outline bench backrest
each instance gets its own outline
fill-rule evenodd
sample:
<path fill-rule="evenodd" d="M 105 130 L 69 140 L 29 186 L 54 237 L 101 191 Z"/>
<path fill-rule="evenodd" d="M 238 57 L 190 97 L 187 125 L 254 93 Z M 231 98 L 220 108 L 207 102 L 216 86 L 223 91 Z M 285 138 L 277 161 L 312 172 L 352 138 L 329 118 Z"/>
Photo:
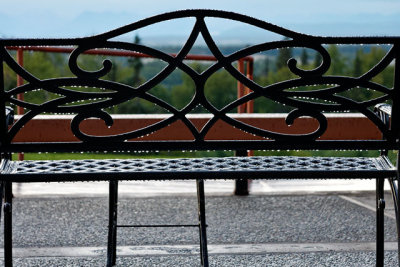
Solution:
<path fill-rule="evenodd" d="M 159 15 L 101 34 L 90 37 L 71 39 L 0 39 L 0 59 L 3 63 L 0 67 L 0 99 L 1 151 L 64 151 L 131 150 L 173 150 L 192 149 L 196 150 L 225 149 L 362 149 L 397 148 L 400 128 L 399 115 L 400 72 L 398 67 L 400 55 L 400 37 L 317 37 L 294 32 L 250 17 L 229 12 L 209 10 L 186 10 Z M 88 71 L 78 66 L 78 56 L 87 51 L 101 48 L 134 51 L 162 60 L 167 63 L 166 67 L 153 78 L 137 87 L 127 84 L 122 84 L 105 79 L 105 75 L 114 69 L 111 60 L 104 60 L 102 68 L 96 71 Z M 234 63 L 253 54 L 287 47 L 301 47 L 313 50 L 321 56 L 321 64 L 313 69 L 305 70 L 299 68 L 296 59 L 292 58 L 287 62 L 287 67 L 295 78 L 263 86 L 258 84 L 235 68 Z M 166 118 L 151 125 L 129 132 L 108 136 L 94 136 L 82 131 L 80 126 L 87 118 L 98 118 L 111 127 L 113 120 L 106 109 L 135 98 L 141 98 L 165 109 L 171 115 Z M 269 131 L 267 126 L 261 128 L 247 124 L 233 118 L 229 114 L 245 103 L 258 98 L 266 98 L 290 108 L 285 121 L 289 125 L 302 116 L 315 119 L 319 125 L 314 131 L 302 134 L 289 134 Z M 68 67 L 74 76 L 39 79 L 19 65 L 10 53 L 9 46 L 46 46 L 75 47 L 69 58 Z M 187 17 L 194 18 L 194 26 L 187 41 L 178 54 L 171 55 L 144 45 L 120 41 L 116 38 L 127 33 L 136 31 L 157 23 Z M 368 71 L 357 77 L 328 75 L 327 71 L 331 64 L 331 56 L 325 46 L 330 44 L 367 44 L 388 45 L 390 48 L 382 60 Z M 285 39 L 251 45 L 228 55 L 222 54 L 211 33 L 206 22 L 208 18 L 219 18 L 247 24 L 285 37 Z M 74 114 L 70 129 L 81 142 L 61 143 L 22 144 L 13 142 L 15 135 L 31 120 L 41 114 Z M 374 140 L 342 140 L 332 141 L 318 139 L 330 127 L 325 114 L 332 112 L 357 112 L 367 117 L 386 137 L 386 141 Z M 195 83 L 195 93 L 191 101 L 184 107 L 179 109 L 149 93 L 151 89 L 161 82 L 177 68 L 186 73 Z M 250 93 L 241 97 L 221 108 L 214 107 L 207 98 L 204 91 L 205 85 L 210 76 L 223 68 L 239 82 L 249 88 Z M 200 34 L 216 60 L 202 74 L 195 71 L 184 60 Z M 156 132 L 180 120 L 193 135 L 193 139 L 188 141 L 175 140 L 167 141 L 141 141 L 140 137 Z M 207 133 L 220 120 L 236 128 L 262 138 L 258 140 L 207 140 Z M 31 103 L 17 99 L 17 94 L 30 92 L 40 90 L 59 95 L 58 98 L 39 104 Z M 373 111 L 374 106 L 380 103 L 389 103 L 393 105 L 391 127 L 387 127 Z M 27 112 L 8 129 L 5 125 L 5 107 L 10 105 L 23 107 Z M 189 120 L 187 115 L 201 105 L 211 116 L 207 123 L 199 129 Z M 5 64 L 25 80 L 26 84 L 5 90 L 4 83 L 6 78 L 3 73 Z M 393 88 L 387 87 L 372 80 L 391 64 L 395 65 Z M 361 88 L 376 92 L 380 95 L 361 101 L 340 94 L 355 88 Z M 88 92 L 81 90 L 73 90 L 73 87 L 86 88 L 97 88 L 104 91 Z"/>

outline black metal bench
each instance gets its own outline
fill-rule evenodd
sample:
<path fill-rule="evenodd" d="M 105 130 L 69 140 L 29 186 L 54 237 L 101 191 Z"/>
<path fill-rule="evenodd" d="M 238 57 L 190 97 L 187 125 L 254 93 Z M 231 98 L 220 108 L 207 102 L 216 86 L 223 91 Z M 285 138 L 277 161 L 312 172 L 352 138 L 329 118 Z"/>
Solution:
<path fill-rule="evenodd" d="M 400 37 L 318 37 L 298 33 L 249 17 L 229 12 L 206 10 L 185 10 L 159 15 L 93 37 L 70 39 L 0 39 L 0 71 L 6 65 L 25 80 L 27 84 L 8 89 L 4 88 L 4 75 L 0 76 L 0 112 L 1 193 L 4 197 L 5 255 L 5 266 L 12 266 L 12 182 L 110 181 L 110 201 L 108 255 L 107 266 L 115 265 L 116 253 L 118 180 L 165 180 L 188 179 L 197 181 L 199 219 L 201 264 L 208 267 L 204 188 L 203 181 L 207 179 L 281 179 L 302 178 L 306 179 L 357 178 L 377 179 L 377 265 L 382 267 L 384 256 L 384 181 L 388 179 L 393 193 L 398 229 L 399 225 L 397 180 L 398 170 L 387 157 L 388 150 L 399 150 L 400 73 L 399 69 Z M 11 153 L 28 152 L 154 151 L 207 150 L 279 150 L 332 150 L 331 157 L 304 157 L 282 156 L 160 159 L 28 161 L 11 161 Z M 168 65 L 152 79 L 134 89 L 131 85 L 112 82 L 103 77 L 112 70 L 112 61 L 104 60 L 102 69 L 95 71 L 87 71 L 78 66 L 77 59 L 83 52 L 98 48 L 120 49 L 140 52 L 165 61 Z M 299 69 L 294 58 L 288 60 L 287 67 L 297 78 L 265 86 L 257 84 L 238 71 L 232 63 L 251 54 L 286 47 L 304 47 L 315 51 L 323 57 L 321 65 L 311 70 Z M 142 98 L 169 111 L 170 117 L 152 125 L 126 133 L 109 136 L 96 136 L 83 132 L 80 127 L 84 120 L 97 117 L 111 127 L 113 120 L 106 109 L 134 98 Z M 229 116 L 230 112 L 245 103 L 258 98 L 266 98 L 292 108 L 285 121 L 289 126 L 299 117 L 310 117 L 318 122 L 318 128 L 313 132 L 301 134 L 290 134 L 274 132 L 243 123 Z M 193 30 L 179 53 L 173 56 L 143 45 L 117 41 L 116 37 L 163 21 L 191 17 L 195 19 Z M 75 46 L 69 58 L 69 68 L 74 76 L 39 79 L 17 64 L 7 47 L 12 46 L 51 46 Z M 367 72 L 358 77 L 326 75 L 332 61 L 324 44 L 387 44 L 391 48 L 382 60 Z M 223 55 L 208 30 L 205 18 L 210 17 L 233 20 L 284 36 L 285 40 L 262 43 L 244 48 L 229 55 Z M 37 115 L 44 114 L 74 114 L 71 124 L 71 131 L 81 141 L 69 142 L 20 143 L 12 141 L 18 132 Z M 363 113 L 382 133 L 383 140 L 324 140 L 320 138 L 330 126 L 325 112 L 349 112 Z M 194 79 L 196 90 L 193 98 L 183 109 L 178 109 L 149 93 L 150 90 L 178 68 Z M 221 108 L 214 107 L 204 94 L 204 86 L 210 75 L 223 68 L 250 89 L 250 93 Z M 209 49 L 218 60 L 205 71 L 199 74 L 183 61 L 199 35 L 202 35 Z M 207 140 L 207 134 L 214 124 L 220 121 L 262 138 L 258 140 Z M 177 121 L 181 121 L 193 135 L 192 140 L 146 141 L 139 138 L 167 127 Z M 17 99 L 17 94 L 30 92 L 40 89 L 60 96 L 41 105 Z M 379 92 L 380 96 L 362 102 L 338 94 L 358 86 Z M 395 68 L 394 87 L 388 88 L 371 80 L 390 65 L 394 60 Z M 200 104 L 212 117 L 201 129 L 197 129 L 187 117 Z M 372 150 L 381 151 L 379 157 L 336 157 L 335 150 Z M 17 120 L 12 120 L 12 110 L 6 106 L 19 106 L 28 111 Z M 98 88 L 103 92 L 86 92 L 82 90 L 73 90 L 72 86 Z M 313 85 L 325 86 L 317 90 Z M 309 90 L 292 90 L 303 87 Z"/>

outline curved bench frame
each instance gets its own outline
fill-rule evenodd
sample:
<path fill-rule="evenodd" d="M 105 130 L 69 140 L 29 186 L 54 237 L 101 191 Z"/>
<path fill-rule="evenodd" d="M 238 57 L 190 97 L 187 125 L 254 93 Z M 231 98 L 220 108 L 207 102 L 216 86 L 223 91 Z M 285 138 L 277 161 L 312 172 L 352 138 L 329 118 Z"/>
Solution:
<path fill-rule="evenodd" d="M 0 39 L 0 109 L 0 113 L 1 191 L 4 195 L 5 237 L 5 266 L 12 266 L 11 217 L 12 198 L 11 187 L 12 182 L 110 180 L 110 222 L 108 254 L 108 266 L 114 265 L 116 256 L 117 200 L 118 180 L 185 179 L 196 180 L 198 189 L 201 260 L 203 267 L 208 265 L 203 179 L 267 179 L 272 177 L 286 179 L 295 177 L 300 178 L 375 178 L 377 183 L 377 266 L 383 265 L 383 228 L 384 214 L 383 181 L 388 178 L 393 193 L 399 235 L 398 169 L 391 164 L 387 157 L 388 149 L 399 150 L 400 112 L 400 82 L 400 37 L 326 37 L 312 36 L 291 31 L 254 18 L 230 12 L 210 10 L 185 10 L 154 16 L 108 32 L 90 37 L 69 39 Z M 363 167 L 358 166 L 342 169 L 340 164 L 331 168 L 313 168 L 316 158 L 305 159 L 307 169 L 295 164 L 291 167 L 290 161 L 299 162 L 300 158 L 288 157 L 274 161 L 271 167 L 251 168 L 236 158 L 230 168 L 218 167 L 214 170 L 204 168 L 206 160 L 197 167 L 193 167 L 196 159 L 189 159 L 189 168 L 180 163 L 179 167 L 165 170 L 160 167 L 120 171 L 101 172 L 97 168 L 101 162 L 97 161 L 83 171 L 71 173 L 61 169 L 55 170 L 51 164 L 41 169 L 26 167 L 26 163 L 10 162 L 10 153 L 23 152 L 157 151 L 165 150 L 276 150 L 316 149 L 320 150 L 355 149 L 381 150 L 381 156 Z M 287 62 L 287 67 L 297 78 L 265 86 L 261 86 L 244 75 L 233 66 L 234 62 L 252 54 L 286 47 L 301 47 L 311 49 L 320 54 L 322 59 L 321 65 L 311 70 L 304 70 L 298 67 L 296 59 L 292 58 Z M 85 70 L 78 65 L 78 58 L 82 53 L 98 48 L 129 50 L 142 53 L 166 62 L 167 66 L 151 79 L 137 87 L 108 80 L 103 77 L 112 70 L 112 61 L 105 60 L 101 69 L 94 71 Z M 124 133 L 101 136 L 93 135 L 81 129 L 82 123 L 88 118 L 102 119 L 107 126 L 112 126 L 114 118 L 107 112 L 107 108 L 136 98 L 140 98 L 153 103 L 169 112 L 170 116 L 151 125 Z M 297 119 L 304 116 L 313 118 L 319 126 L 311 132 L 290 134 L 275 132 L 244 123 L 231 117 L 229 113 L 241 105 L 258 98 L 266 98 L 292 108 L 285 119 L 288 126 Z M 70 55 L 68 65 L 74 77 L 59 77 L 40 80 L 18 64 L 8 50 L 7 46 L 71 46 L 75 48 Z M 390 44 L 390 49 L 380 62 L 359 77 L 327 75 L 327 71 L 331 65 L 331 58 L 326 48 L 327 44 Z M 170 55 L 148 46 L 119 41 L 117 37 L 161 22 L 189 17 L 194 20 L 192 30 L 179 53 L 175 55 Z M 208 18 L 216 18 L 236 21 L 286 37 L 281 41 L 274 41 L 255 44 L 228 55 L 222 53 L 208 28 Z M 71 131 L 80 140 L 75 142 L 62 142 L 18 143 L 12 141 L 20 130 L 36 116 L 44 113 L 61 113 L 74 114 L 71 124 Z M 383 140 L 326 140 L 320 139 L 329 126 L 325 112 L 348 112 L 357 112 L 368 118 L 382 133 Z M 148 92 L 178 68 L 190 76 L 195 85 L 195 95 L 185 107 L 179 109 Z M 221 108 L 217 108 L 207 99 L 204 89 L 209 76 L 224 68 L 233 77 L 248 88 L 250 93 L 241 97 Z M 200 34 L 217 61 L 200 74 L 183 61 Z M 207 134 L 218 121 L 222 121 L 234 127 L 261 138 L 256 140 L 207 140 Z M 182 122 L 192 135 L 192 140 L 144 141 L 140 137 L 154 133 L 177 121 Z M 20 100 L 15 96 L 35 90 L 42 90 L 61 96 L 40 104 Z M 379 96 L 361 102 L 339 94 L 358 86 L 379 92 Z M 200 104 L 212 117 L 201 129 L 196 128 L 186 115 L 192 112 Z M 373 78 L 395 61 L 394 87 L 390 88 L 374 82 Z M 27 82 L 23 85 L 5 90 L 4 85 L 3 64 L 7 66 Z M 27 112 L 16 121 L 12 121 L 8 104 L 24 108 Z M 73 90 L 72 86 L 98 88 L 100 92 Z M 351 158 L 343 161 L 350 163 L 359 159 Z M 300 87 L 310 90 L 295 90 Z M 379 103 L 390 103 L 390 107 Z M 37 166 L 41 162 L 36 162 L 31 166 Z M 315 85 L 323 87 L 316 90 Z"/>

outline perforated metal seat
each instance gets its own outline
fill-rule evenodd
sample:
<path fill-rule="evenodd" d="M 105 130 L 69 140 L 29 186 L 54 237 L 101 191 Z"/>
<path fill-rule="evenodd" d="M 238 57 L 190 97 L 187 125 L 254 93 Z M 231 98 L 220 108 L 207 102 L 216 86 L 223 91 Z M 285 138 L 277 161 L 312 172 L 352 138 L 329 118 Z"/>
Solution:
<path fill-rule="evenodd" d="M 98 160 L 57 160 L 35 161 L 23 161 L 5 162 L 3 167 L 2 176 L 13 181 L 46 181 L 69 180 L 73 181 L 84 180 L 109 180 L 114 178 L 132 180 L 144 180 L 155 179 L 159 180 L 186 179 L 193 179 L 193 175 L 205 179 L 234 179 L 247 178 L 254 179 L 261 178 L 265 179 L 284 178 L 351 178 L 353 172 L 357 177 L 361 177 L 360 172 L 364 172 L 363 178 L 389 177 L 395 175 L 395 168 L 386 157 L 370 158 L 348 157 L 311 157 L 273 156 L 263 157 L 258 157 L 189 158 L 169 159 L 120 159 Z"/>

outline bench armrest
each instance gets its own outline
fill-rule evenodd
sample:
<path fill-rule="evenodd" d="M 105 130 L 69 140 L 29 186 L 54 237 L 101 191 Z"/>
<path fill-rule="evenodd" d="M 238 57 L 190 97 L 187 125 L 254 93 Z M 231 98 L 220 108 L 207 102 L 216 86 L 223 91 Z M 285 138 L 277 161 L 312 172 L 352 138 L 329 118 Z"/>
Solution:
<path fill-rule="evenodd" d="M 14 121 L 14 110 L 10 107 L 7 106 L 6 109 L 6 123 L 7 127 L 8 125 L 12 125 Z"/>
<path fill-rule="evenodd" d="M 390 125 L 392 109 L 391 105 L 383 103 L 382 104 L 378 104 L 374 107 L 374 111 L 377 115 L 382 121 L 389 130 Z M 386 150 L 382 150 L 380 155 L 385 157 L 388 156 L 388 151 Z M 383 138 L 384 139 L 385 139 L 384 135 Z"/>
<path fill-rule="evenodd" d="M 6 106 L 5 109 L 5 117 L 6 127 L 13 124 L 14 122 L 14 112 L 13 108 Z M 4 164 L 4 159 L 11 159 L 11 154 L 9 153 L 4 153 L 6 154 L 1 153 L 0 156 L 0 162 L 2 167 Z M 0 145 L 1 147 L 1 143 L 0 141 Z"/>
<path fill-rule="evenodd" d="M 391 110 L 391 105 L 382 103 L 383 104 L 378 104 L 374 107 L 374 111 L 378 113 L 382 113 L 387 115 L 390 116 L 391 116 L 392 108 Z"/>
<path fill-rule="evenodd" d="M 383 103 L 382 104 L 378 104 L 374 107 L 374 111 L 385 124 L 388 128 L 390 126 L 390 122 L 391 114 L 392 110 L 391 105 Z"/>

